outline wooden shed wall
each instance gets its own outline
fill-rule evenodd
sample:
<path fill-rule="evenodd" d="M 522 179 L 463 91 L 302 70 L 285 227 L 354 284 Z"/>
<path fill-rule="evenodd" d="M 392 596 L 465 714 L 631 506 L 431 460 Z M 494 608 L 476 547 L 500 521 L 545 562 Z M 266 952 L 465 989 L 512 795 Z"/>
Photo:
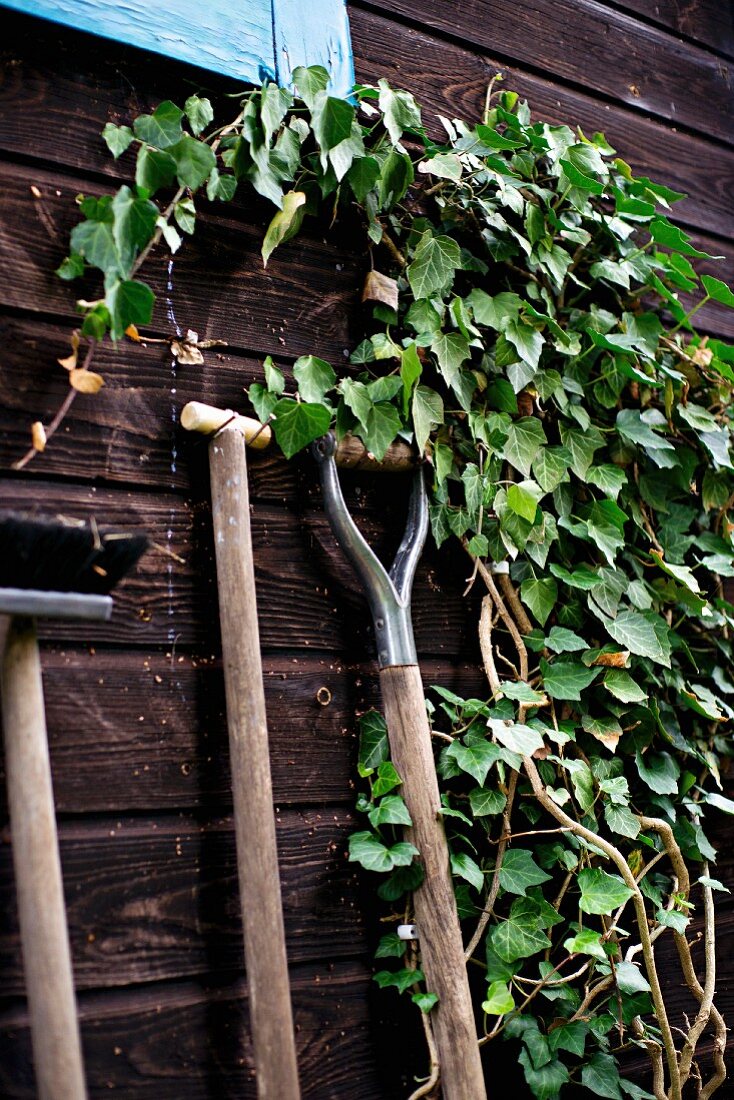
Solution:
<path fill-rule="evenodd" d="M 116 1092 L 130 1100 L 254 1097 L 239 928 L 205 448 L 176 431 L 177 411 L 191 397 L 239 406 L 266 353 L 285 366 L 308 351 L 338 363 L 359 335 L 358 287 L 365 260 L 338 237 L 312 234 L 277 252 L 264 272 L 258 253 L 266 209 L 249 201 L 211 210 L 174 261 L 154 254 L 146 269 L 159 298 L 153 333 L 170 336 L 174 323 L 230 344 L 200 367 L 177 367 L 159 346 L 106 348 L 97 360 L 108 384 L 99 396 L 77 400 L 62 432 L 21 476 L 8 468 L 27 446 L 30 421 L 50 418 L 63 396 L 66 377 L 56 363 L 74 326 L 73 291 L 53 276 L 75 217 L 74 195 L 108 190 L 130 169 L 128 160 L 112 161 L 98 136 L 105 121 L 124 122 L 164 98 L 181 99 L 201 86 L 223 90 L 221 79 L 126 48 L 5 12 L 2 19 L 0 215 L 0 493 L 3 501 L 143 528 L 163 550 L 151 551 L 120 590 L 110 626 L 44 628 L 44 666 L 55 785 L 87 1071 L 93 1098 Z M 305 1097 L 373 1100 L 405 1094 L 386 1060 L 406 1040 L 384 1016 L 390 1002 L 370 991 L 370 902 L 344 852 L 352 821 L 355 710 L 375 700 L 375 673 L 367 612 L 328 532 L 308 459 L 290 465 L 265 452 L 250 461 L 255 552 L 289 954 Z M 429 129 L 438 135 L 437 112 L 476 118 L 493 73 L 529 98 L 538 116 L 602 130 L 635 169 L 694 195 L 678 211 L 681 222 L 708 251 L 729 253 L 723 276 L 733 279 L 734 129 L 731 116 L 734 38 L 731 7 L 720 0 L 474 0 L 458 5 L 447 0 L 360 0 L 350 8 L 357 77 L 370 82 L 383 75 L 414 92 L 426 104 Z M 462 598 L 464 563 L 428 552 L 420 569 L 414 602 L 417 638 L 426 682 L 473 690 L 481 687 L 474 636 L 475 604 Z M 0 1095 L 19 1099 L 34 1096 L 6 829 L 0 849 Z M 404 486 L 352 478 L 349 501 L 379 546 L 393 547 L 403 521 Z M 723 1009 L 734 999 L 733 906 L 723 902 L 721 944 Z M 712 332 L 734 338 L 734 315 L 714 306 L 699 315 Z M 733 885 L 734 858 L 725 852 L 718 874 Z M 321 686 L 332 694 L 327 707 L 317 701 Z"/>

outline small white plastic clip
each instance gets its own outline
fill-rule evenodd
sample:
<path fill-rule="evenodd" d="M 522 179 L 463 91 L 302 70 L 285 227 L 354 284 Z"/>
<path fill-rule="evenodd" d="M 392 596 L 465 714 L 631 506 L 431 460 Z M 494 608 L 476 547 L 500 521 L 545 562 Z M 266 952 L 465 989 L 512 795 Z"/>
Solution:
<path fill-rule="evenodd" d="M 500 575 L 505 575 L 510 573 L 510 562 L 506 561 L 494 562 L 489 563 L 489 570 L 491 574 Z"/>
<path fill-rule="evenodd" d="M 401 940 L 408 941 L 418 940 L 418 934 L 416 924 L 403 924 L 398 926 L 397 931 L 398 936 Z"/>

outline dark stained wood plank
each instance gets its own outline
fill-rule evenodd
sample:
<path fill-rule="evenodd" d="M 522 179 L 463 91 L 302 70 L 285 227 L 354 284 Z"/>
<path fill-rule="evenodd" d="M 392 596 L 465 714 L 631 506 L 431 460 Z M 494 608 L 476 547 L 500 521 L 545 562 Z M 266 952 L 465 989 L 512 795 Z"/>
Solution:
<path fill-rule="evenodd" d="M 359 264 L 333 244 L 303 238 L 263 268 L 260 250 L 264 230 L 252 224 L 252 212 L 227 210 L 224 216 L 206 218 L 173 262 L 161 249 L 151 255 L 144 272 L 157 297 L 152 328 L 173 337 L 176 327 L 195 329 L 201 338 L 221 338 L 240 348 L 291 357 L 310 352 L 338 362 L 355 343 L 350 334 L 350 320 L 359 296 Z M 67 178 L 39 167 L 5 166 L 0 179 L 0 201 L 4 213 L 0 232 L 0 260 L 12 277 L 4 280 L 0 304 L 37 313 L 52 312 L 75 318 L 75 299 L 99 295 L 100 285 L 93 273 L 73 285 L 63 284 L 53 272 L 68 250 L 68 234 L 79 219 L 74 197 L 79 193 L 95 194 L 106 189 L 79 178 Z"/>
<path fill-rule="evenodd" d="M 80 989 L 115 987 L 205 973 L 243 972 L 244 964 L 232 818 L 228 814 L 213 818 L 180 814 L 152 817 L 114 818 L 60 822 L 59 838 L 76 987 Z M 365 950 L 364 916 L 357 906 L 357 869 L 346 860 L 347 837 L 358 826 L 352 815 L 339 806 L 277 812 L 277 836 L 288 953 L 293 963 L 327 957 L 331 959 L 360 956 Z M 0 850 L 0 970 L 4 997 L 22 992 L 23 986 L 11 861 L 12 830 Z M 257 897 L 244 899 L 247 905 L 258 906 Z"/>
<path fill-rule="evenodd" d="M 683 223 L 714 233 L 726 233 L 731 225 L 733 202 L 730 182 L 734 174 L 734 152 L 705 141 L 706 126 L 701 127 L 702 138 L 676 132 L 633 111 L 607 103 L 505 64 L 484 50 L 477 53 L 358 8 L 351 9 L 351 24 L 357 74 L 366 83 L 385 75 L 399 85 L 406 84 L 424 104 L 430 132 L 436 137 L 444 134 L 434 112 L 457 114 L 470 120 L 482 110 L 488 80 L 498 69 L 506 72 L 506 83 L 528 97 L 539 117 L 578 124 L 591 132 L 601 128 L 638 171 L 691 194 L 691 198 L 678 209 Z M 8 14 L 4 49 L 0 57 L 0 149 L 16 157 L 35 157 L 67 169 L 125 179 L 133 175 L 133 152 L 114 162 L 99 136 L 106 121 L 127 122 L 165 97 L 181 101 L 191 92 L 191 81 L 203 79 L 200 73 L 100 40 L 91 56 L 78 48 L 76 34 Z M 231 100 L 219 104 L 224 118 Z M 34 33 L 32 50 L 27 43 L 32 26 Z M 33 132 L 35 144 L 29 146 L 28 133 Z M 246 202 L 252 218 L 252 201 Z"/>
<path fill-rule="evenodd" d="M 46 649 L 43 654 L 44 688 L 56 807 L 62 813 L 149 811 L 171 809 L 230 810 L 231 794 L 221 661 L 184 655 L 68 649 Z M 348 800 L 353 795 L 357 745 L 357 714 L 380 703 L 376 666 L 349 665 L 335 658 L 273 656 L 263 662 L 275 799 L 280 804 L 317 805 Z M 421 666 L 425 685 L 438 683 L 468 696 L 488 693 L 482 671 L 476 666 L 427 661 Z M 0 816 L 6 812 L 4 781 L 0 778 Z"/>
<path fill-rule="evenodd" d="M 117 1095 L 131 1100 L 255 1100 L 256 1094 L 247 1009 L 246 981 L 189 981 L 126 992 L 82 994 L 78 1000 L 90 1100 Z M 292 972 L 291 983 L 303 1100 L 389 1100 L 408 1094 L 396 1072 L 393 1091 L 388 1077 L 381 1079 L 377 1068 L 375 1042 L 369 1012 L 370 976 L 365 966 L 353 962 L 299 967 Z M 8 1100 L 35 1100 L 27 1019 L 20 1007 L 0 1013 L 0 1093 Z"/>
<path fill-rule="evenodd" d="M 422 28 L 460 40 L 568 82 L 699 132 L 701 128 L 700 103 L 706 103 L 706 133 L 730 144 L 734 141 L 731 108 L 732 64 L 696 46 L 682 42 L 663 31 L 593 0 L 555 0 L 552 11 L 535 0 L 516 0 L 512 5 L 485 0 L 468 0 L 459 7 L 450 0 L 423 0 L 419 8 L 409 0 L 364 0 L 359 6 L 399 15 Z"/>
<path fill-rule="evenodd" d="M 168 494 L 153 494 L 16 479 L 0 481 L 0 502 L 22 509 L 78 516 L 94 515 L 100 525 L 145 531 L 158 546 L 169 549 L 184 559 L 183 564 L 158 550 L 150 550 L 115 593 L 115 608 L 109 624 L 40 623 L 43 638 L 94 644 L 112 643 L 140 647 L 197 645 L 199 653 L 209 656 L 219 653 L 214 564 L 208 495 L 191 501 Z M 253 532 L 262 649 L 319 650 L 371 659 L 375 648 L 366 603 L 357 591 L 352 571 L 338 548 L 320 508 L 290 513 L 269 505 L 253 505 Z M 428 550 L 420 566 L 413 601 L 413 615 L 418 649 L 423 655 L 449 658 L 460 653 L 471 661 L 475 648 L 478 596 L 461 598 L 468 567 L 461 551 L 437 554 Z M 403 530 L 408 482 L 402 481 L 402 500 L 386 498 L 380 522 L 365 516 L 364 531 L 379 553 L 394 554 Z"/>
<path fill-rule="evenodd" d="M 495 43 L 478 53 L 368 11 L 355 7 L 350 11 L 357 77 L 367 84 L 383 76 L 397 86 L 407 86 L 425 107 L 424 119 L 432 136 L 441 141 L 446 135 L 436 116 L 440 113 L 471 120 L 482 116 L 488 83 L 497 72 L 505 74 L 504 86 L 526 96 L 537 119 L 580 126 L 588 133 L 602 130 L 621 156 L 631 164 L 638 175 L 645 175 L 691 196 L 676 206 L 675 215 L 682 223 L 725 236 L 731 234 L 734 220 L 734 196 L 731 184 L 734 173 L 734 153 L 704 139 L 708 129 L 702 116 L 701 138 L 679 132 L 625 108 L 613 105 L 553 81 L 552 73 L 544 78 L 498 60 Z"/>
<path fill-rule="evenodd" d="M 675 33 L 679 34 L 730 56 L 734 56 L 734 9 L 727 0 L 614 0 L 615 6 L 625 9 Z"/>

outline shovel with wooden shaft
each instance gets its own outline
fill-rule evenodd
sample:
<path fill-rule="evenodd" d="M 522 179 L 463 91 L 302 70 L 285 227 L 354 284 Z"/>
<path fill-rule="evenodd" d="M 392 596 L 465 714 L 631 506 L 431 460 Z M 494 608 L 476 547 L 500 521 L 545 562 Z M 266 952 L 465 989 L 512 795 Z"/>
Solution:
<path fill-rule="evenodd" d="M 300 1095 L 282 909 L 265 702 L 257 614 L 245 442 L 263 449 L 270 440 L 270 429 L 234 413 L 193 402 L 183 408 L 180 421 L 185 429 L 211 434 L 209 449 L 212 508 L 233 796 L 236 846 L 250 1018 L 258 1100 L 299 1100 Z"/>
<path fill-rule="evenodd" d="M 386 570 L 360 532 L 345 505 L 335 463 L 336 441 L 331 433 L 315 443 L 312 449 L 319 466 L 325 509 L 332 531 L 363 585 L 372 614 L 376 637 L 381 688 L 392 760 L 402 780 L 402 793 L 413 824 L 407 835 L 419 851 L 424 873 L 423 883 L 414 891 L 414 906 L 423 968 L 429 990 L 440 998 L 431 1016 L 440 1064 L 440 1077 L 444 1100 L 487 1100 L 458 915 L 451 877 L 448 847 L 442 818 L 440 797 L 422 684 L 413 635 L 410 608 L 413 579 L 427 533 L 428 513 L 425 483 L 421 469 L 415 472 L 405 533 L 390 571 Z"/>

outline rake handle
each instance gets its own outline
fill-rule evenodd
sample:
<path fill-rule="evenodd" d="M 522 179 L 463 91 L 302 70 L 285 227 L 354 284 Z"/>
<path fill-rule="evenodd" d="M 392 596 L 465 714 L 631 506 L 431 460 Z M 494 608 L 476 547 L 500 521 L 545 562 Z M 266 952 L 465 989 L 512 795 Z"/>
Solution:
<path fill-rule="evenodd" d="M 402 780 L 401 791 L 413 823 L 406 836 L 418 849 L 425 872 L 423 884 L 415 890 L 413 897 L 422 963 L 429 991 L 438 993 L 439 1001 L 431 1016 L 440 1061 L 441 1083 L 444 1100 L 487 1100 L 462 940 L 450 870 L 448 848 L 442 819 L 440 798 L 420 670 L 417 665 L 400 665 L 381 668 L 380 681 L 392 760 Z"/>
<path fill-rule="evenodd" d="M 300 1100 L 280 889 L 266 715 L 259 640 L 244 435 L 235 425 L 221 430 L 209 445 L 212 506 L 233 794 L 237 858 L 248 989 L 248 998 L 259 1100 Z"/>
<path fill-rule="evenodd" d="M 46 726 L 40 661 L 34 620 L 15 616 L 8 623 L 2 662 L 1 689 L 8 795 L 19 920 L 30 1020 L 36 1082 L 40 1100 L 84 1100 L 86 1094 L 61 872 Z"/>

